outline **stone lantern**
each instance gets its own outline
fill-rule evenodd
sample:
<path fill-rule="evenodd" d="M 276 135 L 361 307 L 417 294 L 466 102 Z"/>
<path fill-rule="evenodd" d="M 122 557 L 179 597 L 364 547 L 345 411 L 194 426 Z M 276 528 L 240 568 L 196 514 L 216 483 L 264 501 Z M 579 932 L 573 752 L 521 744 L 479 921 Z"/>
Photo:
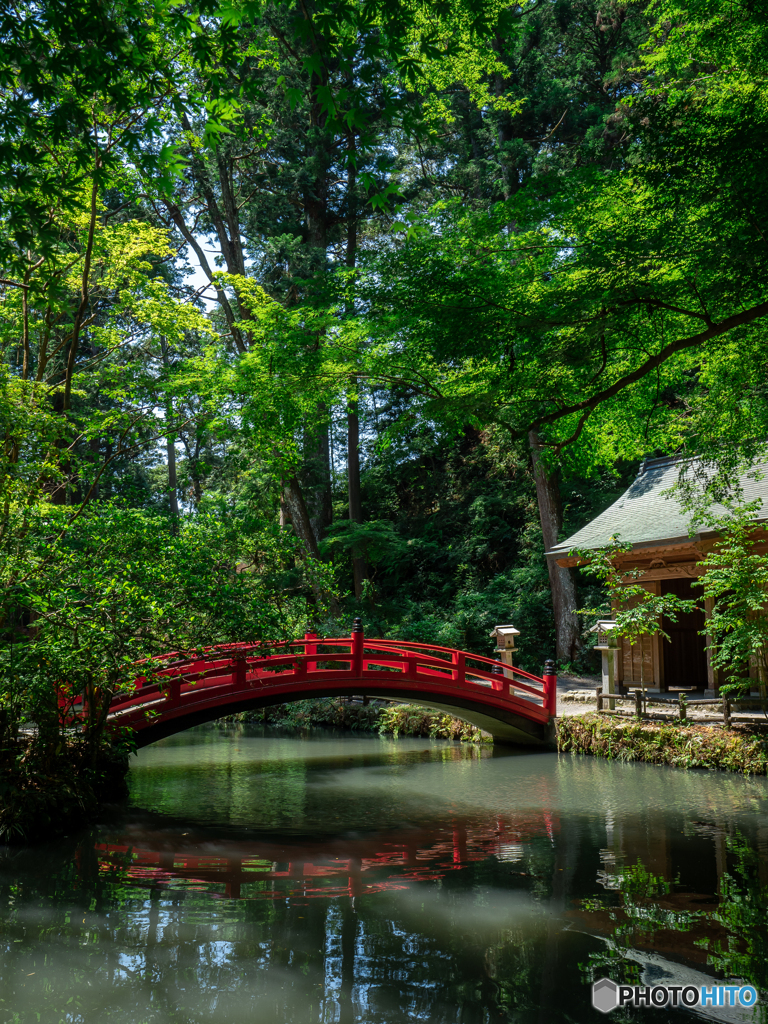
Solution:
<path fill-rule="evenodd" d="M 511 680 L 513 677 L 512 669 L 513 663 L 513 655 L 516 649 L 515 641 L 515 637 L 520 635 L 520 631 L 516 629 L 512 624 L 496 626 L 489 636 L 496 640 L 496 652 L 500 660 L 508 667 L 504 672 L 505 677 Z M 510 694 L 515 692 L 510 686 Z"/>
<path fill-rule="evenodd" d="M 602 653 L 602 693 L 608 695 L 614 695 L 616 691 L 616 661 L 619 644 L 619 639 L 615 632 L 617 625 L 616 620 L 599 620 L 589 631 L 596 634 L 596 643 L 594 649 Z M 609 706 L 610 710 L 615 710 L 615 700 L 609 700 Z"/>

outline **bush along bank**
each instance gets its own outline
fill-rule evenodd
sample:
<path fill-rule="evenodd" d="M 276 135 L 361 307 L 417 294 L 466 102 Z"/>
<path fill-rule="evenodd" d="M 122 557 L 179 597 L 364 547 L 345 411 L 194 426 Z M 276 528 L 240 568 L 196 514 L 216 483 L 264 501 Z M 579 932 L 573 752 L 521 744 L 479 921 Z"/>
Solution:
<path fill-rule="evenodd" d="M 273 725 L 299 730 L 318 726 L 404 736 L 444 738 L 477 743 L 493 742 L 491 737 L 465 721 L 437 711 L 431 711 L 417 705 L 403 704 L 398 705 L 372 700 L 368 703 L 347 701 L 343 698 L 318 698 L 281 705 L 253 712 L 246 712 L 221 720 Z"/>
<path fill-rule="evenodd" d="M 415 705 L 391 705 L 381 708 L 378 731 L 383 734 L 388 733 L 395 735 L 414 736 L 452 739 L 464 742 L 483 743 L 492 743 L 492 737 L 469 723 L 444 713 L 428 710 Z"/>
<path fill-rule="evenodd" d="M 766 774 L 768 766 L 768 733 L 759 726 L 738 726 L 728 729 L 713 726 L 679 723 L 660 723 L 606 718 L 595 714 L 561 717 L 557 722 L 557 751 L 579 753 L 619 760 L 671 765 L 676 767 L 718 769 L 750 774 Z"/>
<path fill-rule="evenodd" d="M 21 738 L 15 742 L 6 744 L 0 751 L 0 843 L 15 845 L 42 842 L 52 839 L 95 821 L 105 804 L 120 800 L 129 794 L 126 781 L 129 763 L 127 750 L 106 745 L 95 754 L 82 743 L 61 741 L 54 750 L 44 750 L 31 738 Z"/>

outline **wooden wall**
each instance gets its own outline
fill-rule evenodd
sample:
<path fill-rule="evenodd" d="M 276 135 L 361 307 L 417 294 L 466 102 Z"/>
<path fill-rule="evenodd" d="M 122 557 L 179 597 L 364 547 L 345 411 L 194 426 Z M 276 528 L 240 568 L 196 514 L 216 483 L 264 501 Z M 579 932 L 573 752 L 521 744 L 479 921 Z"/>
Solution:
<path fill-rule="evenodd" d="M 645 686 L 652 689 L 665 689 L 663 660 L 661 653 L 661 638 L 657 635 L 643 637 L 633 644 L 622 638 L 618 661 L 618 679 L 624 686 Z M 660 593 L 660 580 L 652 580 L 641 584 L 655 594 Z"/>
<path fill-rule="evenodd" d="M 638 686 L 642 683 L 647 687 L 657 688 L 658 682 L 654 669 L 653 642 L 655 638 L 650 636 L 640 637 L 636 643 L 630 644 L 628 640 L 622 639 L 620 657 L 620 680 L 626 685 Z"/>

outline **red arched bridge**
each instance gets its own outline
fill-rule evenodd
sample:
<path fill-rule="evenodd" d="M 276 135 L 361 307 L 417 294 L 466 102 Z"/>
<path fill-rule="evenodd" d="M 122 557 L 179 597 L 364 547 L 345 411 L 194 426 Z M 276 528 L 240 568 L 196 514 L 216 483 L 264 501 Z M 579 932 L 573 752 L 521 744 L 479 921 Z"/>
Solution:
<path fill-rule="evenodd" d="M 550 674 L 539 677 L 487 657 L 433 645 L 365 637 L 357 619 L 351 637 L 320 640 L 311 634 L 292 642 L 222 645 L 193 656 L 174 654 L 163 657 L 160 667 L 135 680 L 134 688 L 115 695 L 109 709 L 109 725 L 131 728 L 139 748 L 169 735 L 229 714 L 315 697 L 362 695 L 409 702 L 455 715 L 492 734 L 496 741 L 540 745 L 552 743 L 552 722 L 556 709 L 556 678 L 549 662 Z"/>

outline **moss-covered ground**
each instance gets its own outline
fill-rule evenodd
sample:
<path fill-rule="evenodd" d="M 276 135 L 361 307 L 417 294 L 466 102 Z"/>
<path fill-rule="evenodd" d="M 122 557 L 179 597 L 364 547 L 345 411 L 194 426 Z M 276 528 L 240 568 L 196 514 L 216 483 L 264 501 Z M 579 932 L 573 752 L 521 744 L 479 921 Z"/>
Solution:
<path fill-rule="evenodd" d="M 702 768 L 734 771 L 746 774 L 765 774 L 768 766 L 768 728 L 764 725 L 736 725 L 726 730 L 723 726 L 673 722 L 658 722 L 585 714 L 559 718 L 557 725 L 558 751 L 588 754 L 618 760 L 671 765 L 683 768 Z"/>

